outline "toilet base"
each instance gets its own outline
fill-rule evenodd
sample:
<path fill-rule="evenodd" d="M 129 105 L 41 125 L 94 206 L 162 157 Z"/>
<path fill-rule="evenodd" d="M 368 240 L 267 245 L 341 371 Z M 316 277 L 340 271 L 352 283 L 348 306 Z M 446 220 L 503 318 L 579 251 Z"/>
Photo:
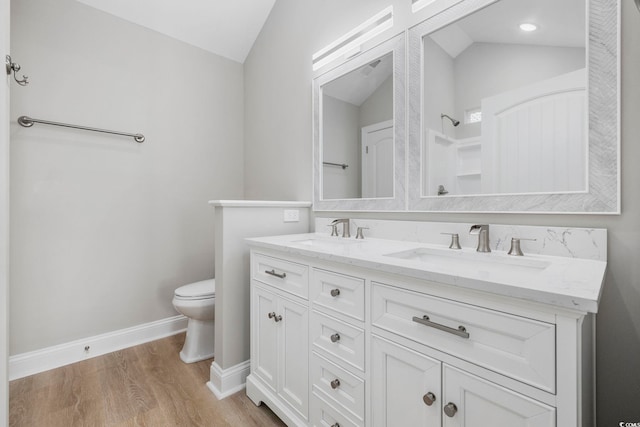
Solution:
<path fill-rule="evenodd" d="M 213 320 L 205 321 L 193 319 L 189 319 L 185 341 L 182 349 L 180 352 L 180 359 L 186 363 L 193 363 L 214 357 L 214 350 L 215 324 Z"/>

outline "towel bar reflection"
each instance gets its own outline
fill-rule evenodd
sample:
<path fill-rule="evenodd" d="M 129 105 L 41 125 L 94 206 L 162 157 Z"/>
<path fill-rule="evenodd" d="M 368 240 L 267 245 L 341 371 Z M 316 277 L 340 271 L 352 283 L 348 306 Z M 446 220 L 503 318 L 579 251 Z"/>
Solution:
<path fill-rule="evenodd" d="M 324 165 L 328 165 L 332 166 L 341 167 L 344 171 L 344 169 L 348 168 L 348 166 L 347 164 L 343 164 L 328 162 L 323 162 Z"/>
<path fill-rule="evenodd" d="M 36 123 L 57 126 L 66 127 L 76 129 L 85 130 L 129 137 L 133 137 L 136 142 L 141 143 L 145 141 L 145 136 L 141 134 L 134 134 L 89 127 L 69 124 L 38 119 L 31 118 L 27 116 L 21 116 L 17 119 L 18 123 L 24 127 L 32 127 Z"/>

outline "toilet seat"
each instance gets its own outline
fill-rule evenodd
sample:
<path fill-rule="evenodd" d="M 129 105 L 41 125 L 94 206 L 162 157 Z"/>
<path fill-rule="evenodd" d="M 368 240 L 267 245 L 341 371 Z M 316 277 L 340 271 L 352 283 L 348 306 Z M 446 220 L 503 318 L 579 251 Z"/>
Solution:
<path fill-rule="evenodd" d="M 215 297 L 215 279 L 209 279 L 182 286 L 176 289 L 173 297 L 184 300 L 195 300 L 206 299 Z"/>

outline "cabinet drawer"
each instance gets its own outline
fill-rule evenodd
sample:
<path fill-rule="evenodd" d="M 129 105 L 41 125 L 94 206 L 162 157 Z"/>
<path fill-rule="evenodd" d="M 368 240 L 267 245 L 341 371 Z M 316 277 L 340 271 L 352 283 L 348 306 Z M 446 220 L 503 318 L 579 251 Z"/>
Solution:
<path fill-rule="evenodd" d="M 378 283 L 372 283 L 372 325 L 408 338 L 468 361 L 550 392 L 555 392 L 555 325 L 410 291 L 403 290 Z M 459 326 L 464 326 L 469 337 L 459 336 Z"/>
<path fill-rule="evenodd" d="M 316 354 L 312 352 L 310 368 L 310 379 L 312 383 L 312 389 L 313 393 L 323 396 L 327 401 L 335 403 L 337 408 L 343 410 L 359 421 L 364 421 L 364 400 L 365 396 L 364 385 L 364 381 Z"/>
<path fill-rule="evenodd" d="M 306 299 L 308 296 L 308 266 L 277 258 L 267 256 L 260 254 L 254 254 L 252 258 L 252 271 L 253 279 L 302 297 Z"/>
<path fill-rule="evenodd" d="M 341 313 L 360 321 L 364 321 L 364 279 L 345 275 L 319 269 L 313 269 L 311 283 L 311 299 L 314 305 Z"/>
<path fill-rule="evenodd" d="M 346 323 L 326 316 L 314 310 L 311 317 L 311 326 L 310 331 L 312 344 L 315 349 L 319 349 L 329 354 L 342 362 L 345 362 L 364 372 L 365 346 L 364 330 L 350 325 Z"/>
<path fill-rule="evenodd" d="M 361 427 L 363 423 L 356 423 L 343 413 L 325 401 L 318 395 L 314 394 L 312 397 L 313 400 L 311 412 L 311 423 L 312 427 L 332 427 L 336 426 L 345 427 Z"/>

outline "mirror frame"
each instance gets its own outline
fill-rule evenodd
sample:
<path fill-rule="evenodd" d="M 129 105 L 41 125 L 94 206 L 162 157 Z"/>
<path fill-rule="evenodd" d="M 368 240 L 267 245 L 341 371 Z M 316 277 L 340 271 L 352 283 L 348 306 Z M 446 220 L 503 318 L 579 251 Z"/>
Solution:
<path fill-rule="evenodd" d="M 406 131 L 406 93 L 405 89 L 406 73 L 406 63 L 405 32 L 396 36 L 366 51 L 345 60 L 334 68 L 315 78 L 313 84 L 313 182 L 314 198 L 313 206 L 315 211 L 381 211 L 406 210 L 406 190 L 405 186 L 406 178 L 406 143 L 405 139 Z M 323 183 L 322 164 L 323 160 L 322 139 L 322 86 L 342 76 L 363 66 L 388 53 L 392 53 L 393 59 L 394 164 L 394 190 L 393 197 L 379 198 L 339 199 L 323 199 Z"/>
<path fill-rule="evenodd" d="M 587 0 L 588 27 L 587 49 L 588 87 L 588 162 L 587 189 L 581 192 L 561 193 L 539 193 L 508 195 L 423 196 L 422 185 L 423 167 L 421 163 L 424 131 L 422 121 L 423 101 L 422 70 L 424 61 L 423 54 L 423 37 L 480 9 L 502 0 L 463 0 L 439 14 L 433 16 L 408 30 L 409 145 L 408 149 L 409 207 L 410 211 L 553 213 L 583 213 L 620 214 L 620 180 L 619 176 L 620 154 L 620 9 L 619 0 Z"/>

